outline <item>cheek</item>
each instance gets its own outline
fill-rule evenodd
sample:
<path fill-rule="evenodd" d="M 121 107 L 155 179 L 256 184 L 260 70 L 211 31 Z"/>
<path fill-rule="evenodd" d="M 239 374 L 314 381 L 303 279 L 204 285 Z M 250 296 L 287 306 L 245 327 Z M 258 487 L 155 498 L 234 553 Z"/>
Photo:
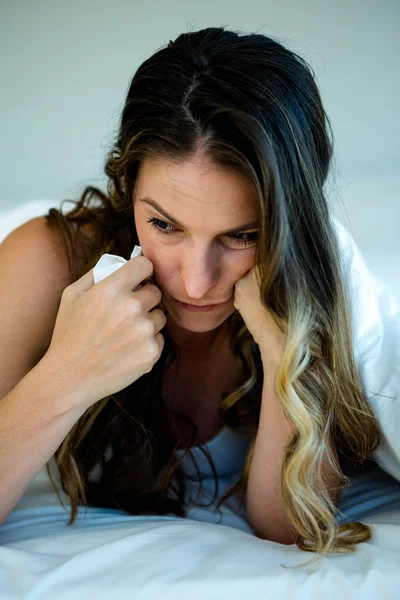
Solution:
<path fill-rule="evenodd" d="M 239 279 L 245 276 L 248 271 L 254 266 L 255 258 L 255 251 L 250 249 L 249 248 L 249 252 L 243 253 L 239 260 L 232 262 L 229 268 L 230 275 L 230 279 L 234 285 Z M 247 256 L 244 255 L 247 254 Z"/>
<path fill-rule="evenodd" d="M 143 255 L 147 258 L 154 264 L 158 262 L 157 256 L 158 254 L 157 248 L 154 244 L 151 234 L 146 224 L 142 223 L 140 219 L 136 219 L 136 230 L 139 242 L 139 244 L 142 248 Z"/>
<path fill-rule="evenodd" d="M 165 260 L 165 254 L 158 252 L 157 249 L 150 247 L 148 253 L 143 248 L 143 254 L 152 262 L 153 266 L 153 281 L 156 286 L 162 291 L 170 289 L 173 284 L 173 271 L 169 262 Z"/>
<path fill-rule="evenodd" d="M 148 230 L 139 223 L 137 223 L 136 228 L 139 244 L 142 248 L 142 253 L 153 265 L 153 278 L 154 284 L 158 287 L 164 287 L 164 283 L 168 278 L 169 273 L 168 270 L 168 265 L 165 260 L 165 254 L 163 259 L 163 252 L 154 243 L 154 241 Z"/>

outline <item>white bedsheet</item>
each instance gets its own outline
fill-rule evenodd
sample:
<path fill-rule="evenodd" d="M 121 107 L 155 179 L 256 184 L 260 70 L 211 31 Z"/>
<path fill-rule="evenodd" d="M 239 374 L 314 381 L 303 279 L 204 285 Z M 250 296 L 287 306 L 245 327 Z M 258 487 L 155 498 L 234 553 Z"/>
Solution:
<path fill-rule="evenodd" d="M 310 559 L 313 554 L 300 551 L 295 545 L 287 546 L 260 539 L 251 534 L 232 527 L 174 517 L 141 516 L 133 517 L 113 511 L 83 518 L 74 526 L 66 528 L 64 516 L 54 508 L 53 522 L 48 522 L 40 535 L 0 545 L 0 600 L 36 600 L 125 599 L 222 600 L 265 599 L 296 600 L 377 600 L 394 600 L 400 598 L 400 509 L 362 520 L 375 526 L 373 538 L 370 542 L 358 545 L 355 552 L 347 555 L 329 554 L 317 567 L 313 565 L 295 570 L 283 567 L 298 565 Z M 40 530 L 40 524 L 31 519 L 27 528 Z"/>
<path fill-rule="evenodd" d="M 222 517 L 214 511 L 215 505 L 197 507 L 187 500 L 188 517 L 148 515 L 131 516 L 119 510 L 93 507 L 79 507 L 77 522 L 68 527 L 69 498 L 61 492 L 65 508 L 60 503 L 43 469 L 0 528 L 0 600 L 72 600 L 130 599 L 241 600 L 273 599 L 286 600 L 340 600 L 355 600 L 398 599 L 400 586 L 400 483 L 383 471 L 360 474 L 354 480 L 354 486 L 342 492 L 340 507 L 345 521 L 359 520 L 373 527 L 372 541 L 357 546 L 354 553 L 344 555 L 330 554 L 318 564 L 294 570 L 285 568 L 307 562 L 314 554 L 299 550 L 296 545 L 287 546 L 257 538 L 232 497 L 221 507 Z M 220 478 L 220 495 L 237 480 L 238 474 Z M 203 495 L 200 502 L 204 504 L 213 496 L 214 486 L 205 478 Z M 59 476 L 52 461 L 50 465 L 56 483 L 59 488 Z"/>

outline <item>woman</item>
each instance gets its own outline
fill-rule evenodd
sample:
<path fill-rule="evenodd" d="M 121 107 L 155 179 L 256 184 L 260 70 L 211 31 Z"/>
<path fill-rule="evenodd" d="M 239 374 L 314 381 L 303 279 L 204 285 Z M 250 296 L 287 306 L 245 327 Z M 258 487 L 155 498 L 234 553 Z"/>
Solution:
<path fill-rule="evenodd" d="M 45 218 L 52 231 L 62 236 L 73 282 L 62 295 L 52 337 L 43 360 L 49 374 L 62 368 L 76 382 L 69 417 L 53 443 L 63 486 L 71 501 L 71 524 L 80 504 L 118 508 L 133 514 L 149 513 L 185 515 L 186 472 L 182 460 L 202 447 L 213 468 L 213 460 L 204 444 L 217 439 L 223 431 L 232 433 L 231 443 L 246 440 L 238 482 L 218 499 L 217 507 L 238 491 L 255 534 L 317 553 L 354 551 L 355 545 L 371 538 L 371 527 L 356 521 L 341 525 L 337 515 L 340 490 L 350 483 L 343 470 L 374 465 L 368 458 L 382 440 L 378 421 L 371 408 L 354 360 L 350 299 L 341 265 L 338 234 L 323 191 L 332 156 L 329 124 L 311 69 L 304 60 L 272 39 L 259 34 L 241 35 L 219 27 L 183 34 L 146 60 L 134 75 L 123 110 L 118 137 L 104 169 L 109 179 L 107 194 L 88 186 L 74 209 L 65 215 L 53 208 Z M 136 257 L 94 287 L 93 268 L 105 252 L 129 258 L 134 245 L 141 245 L 144 257 Z"/>

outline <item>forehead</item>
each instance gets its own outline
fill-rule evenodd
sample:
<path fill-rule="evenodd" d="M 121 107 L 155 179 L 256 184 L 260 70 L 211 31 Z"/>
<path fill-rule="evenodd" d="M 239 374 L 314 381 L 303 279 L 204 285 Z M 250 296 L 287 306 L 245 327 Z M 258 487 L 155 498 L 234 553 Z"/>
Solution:
<path fill-rule="evenodd" d="M 139 169 L 134 192 L 134 201 L 146 196 L 153 199 L 174 217 L 181 220 L 185 219 L 189 221 L 198 218 L 216 219 L 224 224 L 233 224 L 236 219 L 250 218 L 255 219 L 257 211 L 257 207 L 253 190 L 249 182 L 243 176 L 200 159 L 195 159 L 182 162 L 176 162 L 152 159 L 144 162 Z"/>

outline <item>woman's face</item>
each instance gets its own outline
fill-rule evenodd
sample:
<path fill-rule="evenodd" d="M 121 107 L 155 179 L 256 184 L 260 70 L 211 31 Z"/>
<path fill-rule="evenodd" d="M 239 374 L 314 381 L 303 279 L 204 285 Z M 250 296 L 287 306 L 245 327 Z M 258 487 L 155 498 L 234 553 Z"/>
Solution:
<path fill-rule="evenodd" d="M 201 159 L 179 163 L 157 160 L 147 161 L 140 166 L 135 188 L 133 205 L 136 228 L 143 254 L 153 263 L 153 282 L 162 292 L 162 300 L 168 314 L 167 319 L 192 332 L 206 332 L 217 328 L 234 312 L 233 297 L 235 283 L 251 269 L 254 263 L 257 229 L 257 217 L 256 206 L 248 185 L 239 176 L 218 169 Z M 176 301 L 194 305 L 223 304 L 205 312 L 191 312 Z"/>

